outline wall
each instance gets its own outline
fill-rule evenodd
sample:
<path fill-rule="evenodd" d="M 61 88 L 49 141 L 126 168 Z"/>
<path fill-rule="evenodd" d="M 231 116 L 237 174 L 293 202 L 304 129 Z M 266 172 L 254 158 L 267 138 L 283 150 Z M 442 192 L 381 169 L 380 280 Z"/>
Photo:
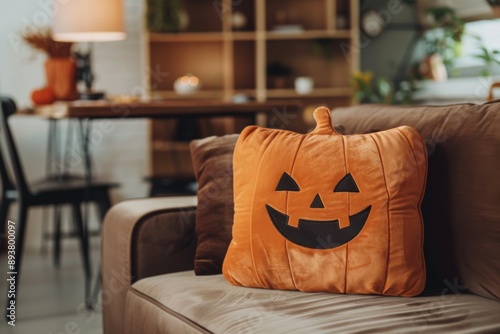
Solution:
<path fill-rule="evenodd" d="M 0 0 L 0 93 L 14 97 L 19 106 L 28 106 L 30 102 L 29 97 L 32 90 L 44 86 L 43 64 L 45 59 L 44 55 L 34 52 L 20 41 L 19 36 L 21 29 L 27 25 L 44 26 L 50 23 L 50 11 L 58 1 L 44 0 L 28 0 L 16 1 Z M 121 120 L 112 122 L 110 133 L 99 134 L 99 121 L 94 125 L 95 137 L 92 147 L 94 161 L 97 176 L 122 183 L 121 188 L 113 192 L 114 202 L 129 198 L 146 196 L 148 186 L 142 181 L 148 170 L 148 127 L 147 120 Z M 104 90 L 109 94 L 132 94 L 141 90 L 144 67 L 142 51 L 143 1 L 125 0 L 126 8 L 127 39 L 125 41 L 95 44 L 94 53 L 94 72 L 96 76 L 95 88 Z M 48 129 L 46 120 L 25 116 L 12 117 L 11 124 L 27 176 L 32 180 L 44 177 L 45 170 Z M 39 251 L 42 225 L 46 225 L 49 220 L 43 215 L 41 209 L 30 210 L 28 234 L 28 248 Z M 10 213 L 9 217 L 15 219 L 15 207 Z M 81 164 L 75 167 L 75 171 L 81 170 Z"/>
<path fill-rule="evenodd" d="M 370 10 L 374 10 L 380 12 L 386 19 L 387 24 L 382 34 L 374 38 L 369 38 L 361 30 L 361 49 L 360 66 L 362 71 L 371 70 L 376 77 L 382 76 L 389 80 L 395 79 L 402 61 L 405 55 L 406 50 L 411 47 L 413 38 L 418 34 L 415 25 L 417 21 L 415 0 L 409 4 L 408 1 L 398 0 L 371 0 L 367 1 L 361 1 L 360 13 Z"/>

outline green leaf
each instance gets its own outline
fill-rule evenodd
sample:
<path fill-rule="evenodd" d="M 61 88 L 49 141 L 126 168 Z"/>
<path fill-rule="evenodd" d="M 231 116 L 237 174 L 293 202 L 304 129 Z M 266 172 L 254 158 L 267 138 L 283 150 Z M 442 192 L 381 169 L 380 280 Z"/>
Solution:
<path fill-rule="evenodd" d="M 484 77 L 488 77 L 490 76 L 490 72 L 488 70 L 484 69 L 481 71 L 481 76 Z"/>

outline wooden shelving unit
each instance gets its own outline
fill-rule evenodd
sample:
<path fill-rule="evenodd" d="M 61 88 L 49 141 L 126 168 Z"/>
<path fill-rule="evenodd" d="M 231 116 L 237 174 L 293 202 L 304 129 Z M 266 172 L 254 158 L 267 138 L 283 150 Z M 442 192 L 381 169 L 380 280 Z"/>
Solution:
<path fill-rule="evenodd" d="M 308 97 L 351 97 L 349 86 L 352 72 L 357 70 L 359 61 L 357 49 L 358 5 L 356 0 L 264 0 L 228 1 L 213 2 L 201 0 L 185 1 L 185 8 L 190 22 L 186 31 L 179 33 L 149 33 L 148 38 L 148 46 L 149 62 L 151 67 L 158 65 L 169 73 L 168 78 L 159 84 L 151 81 L 151 94 L 158 97 L 173 98 L 182 98 L 173 93 L 173 83 L 179 76 L 190 73 L 199 77 L 202 84 L 201 91 L 191 97 L 196 98 L 221 98 L 229 101 L 235 93 L 245 92 L 250 93 L 258 100 L 265 100 L 269 98 L 279 98 L 298 97 L 293 91 L 293 77 L 308 75 L 314 79 L 316 88 Z M 292 72 L 285 87 L 270 87 L 266 66 L 269 62 L 280 62 L 291 68 Z M 242 13 L 247 19 L 246 25 L 240 30 L 233 30 L 231 23 L 233 12 Z M 318 40 L 329 45 L 333 54 L 332 59 L 325 59 L 316 52 Z M 279 17 L 289 25 L 299 25 L 304 31 L 275 31 Z M 339 21 L 344 21 L 344 26 L 338 26 Z"/>
<path fill-rule="evenodd" d="M 146 41 L 150 68 L 158 68 L 170 74 L 159 82 L 152 75 L 150 79 L 150 93 L 154 98 L 183 99 L 187 97 L 177 95 L 173 90 L 174 81 L 182 75 L 192 74 L 198 77 L 201 83 L 200 91 L 187 98 L 194 99 L 219 99 L 230 101 L 235 94 L 244 94 L 259 101 L 271 99 L 303 99 L 307 104 L 338 106 L 352 103 L 350 84 L 352 73 L 358 69 L 359 58 L 358 37 L 358 0 L 223 0 L 219 1 L 189 0 L 182 3 L 190 21 L 187 29 L 180 33 L 149 33 Z M 277 87 L 266 72 L 267 64 L 277 62 L 291 68 L 292 72 L 281 86 Z M 294 79 L 299 76 L 308 76 L 314 79 L 314 89 L 310 94 L 298 95 L 294 89 Z M 242 29 L 233 29 L 231 20 L 235 12 L 242 13 L 248 20 Z M 152 141 L 169 140 L 168 135 L 160 126 L 152 126 Z M 301 26 L 295 31 L 277 31 L 284 26 Z M 318 51 L 318 45 L 328 48 L 328 57 Z M 153 168 L 152 174 L 163 174 Z"/>

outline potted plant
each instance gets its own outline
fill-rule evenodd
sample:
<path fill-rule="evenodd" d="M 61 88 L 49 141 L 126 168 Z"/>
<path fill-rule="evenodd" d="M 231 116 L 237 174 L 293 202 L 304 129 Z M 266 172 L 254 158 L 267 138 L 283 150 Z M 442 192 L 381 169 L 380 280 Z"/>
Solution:
<path fill-rule="evenodd" d="M 71 51 L 72 43 L 68 42 L 60 42 L 53 40 L 51 30 L 47 28 L 36 31 L 26 32 L 22 34 L 23 40 L 34 49 L 45 53 L 48 57 L 45 63 L 45 71 L 47 84 L 47 88 L 52 91 L 56 100 L 73 100 L 77 98 L 76 81 L 76 62 L 71 56 Z"/>
<path fill-rule="evenodd" d="M 290 67 L 279 62 L 272 62 L 267 65 L 267 74 L 269 81 L 268 85 L 272 88 L 280 89 L 285 88 L 287 83 L 287 79 L 290 75 L 292 71 Z"/>
<path fill-rule="evenodd" d="M 164 33 L 179 32 L 181 29 L 182 21 L 180 4 L 180 0 L 147 0 L 147 11 L 146 18 L 148 30 L 151 32 L 160 33 Z"/>
<path fill-rule="evenodd" d="M 423 76 L 432 79 L 439 81 L 443 81 L 447 79 L 447 75 L 446 68 L 450 68 L 456 59 L 461 55 L 462 39 L 465 32 L 465 22 L 457 16 L 456 12 L 453 8 L 447 7 L 436 7 L 427 9 L 426 13 L 431 23 L 432 29 L 425 34 L 424 39 L 427 56 L 422 62 L 422 66 Z"/>
<path fill-rule="evenodd" d="M 352 78 L 352 85 L 355 100 L 360 103 L 378 103 L 391 104 L 393 100 L 393 87 L 386 79 L 382 78 L 374 79 L 373 73 L 369 70 L 364 72 L 356 72 Z"/>
<path fill-rule="evenodd" d="M 472 36 L 477 40 L 479 44 L 478 46 L 479 52 L 473 55 L 473 57 L 478 59 L 484 62 L 485 68 L 481 72 L 481 76 L 486 77 L 491 77 L 493 68 L 496 65 L 500 65 L 500 50 L 496 49 L 491 49 L 487 48 L 480 36 Z"/>

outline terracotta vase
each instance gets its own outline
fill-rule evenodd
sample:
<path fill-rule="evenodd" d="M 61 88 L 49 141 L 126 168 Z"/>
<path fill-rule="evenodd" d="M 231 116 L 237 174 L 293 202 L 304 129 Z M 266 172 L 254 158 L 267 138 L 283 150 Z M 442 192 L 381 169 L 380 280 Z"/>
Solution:
<path fill-rule="evenodd" d="M 441 56 L 437 54 L 432 54 L 423 59 L 419 66 L 419 70 L 422 76 L 427 79 L 442 82 L 446 81 L 448 78 L 447 70 L 445 65 Z"/>
<path fill-rule="evenodd" d="M 73 100 L 77 98 L 76 77 L 76 61 L 71 58 L 49 58 L 45 63 L 45 67 L 47 86 L 53 90 L 56 100 Z"/>

